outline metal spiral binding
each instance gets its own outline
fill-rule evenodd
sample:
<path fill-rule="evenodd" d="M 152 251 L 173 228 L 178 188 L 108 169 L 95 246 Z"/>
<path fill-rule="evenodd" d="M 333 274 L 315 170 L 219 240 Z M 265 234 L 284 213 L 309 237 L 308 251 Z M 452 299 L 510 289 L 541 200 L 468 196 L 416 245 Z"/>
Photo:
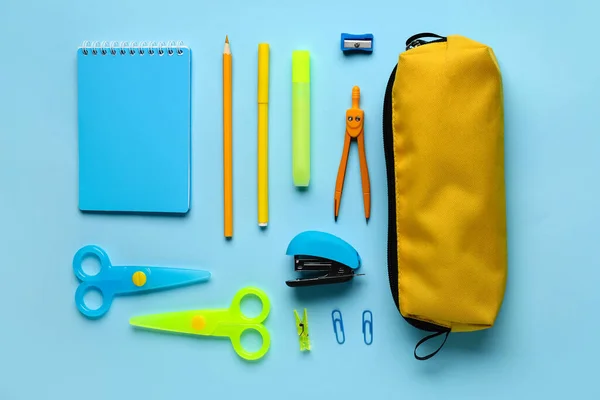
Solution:
<path fill-rule="evenodd" d="M 142 41 L 138 43 L 134 41 L 130 42 L 124 41 L 120 42 L 114 41 L 109 42 L 105 41 L 101 42 L 97 41 L 84 41 L 81 47 L 82 54 L 86 56 L 90 55 L 94 56 L 119 55 L 124 56 L 128 55 L 133 56 L 137 55 L 142 56 L 146 55 L 153 56 L 155 55 L 162 56 L 166 55 L 171 56 L 176 55 L 180 56 L 184 54 L 183 49 L 184 45 L 182 41 L 156 42 L 152 41 L 150 42 Z"/>

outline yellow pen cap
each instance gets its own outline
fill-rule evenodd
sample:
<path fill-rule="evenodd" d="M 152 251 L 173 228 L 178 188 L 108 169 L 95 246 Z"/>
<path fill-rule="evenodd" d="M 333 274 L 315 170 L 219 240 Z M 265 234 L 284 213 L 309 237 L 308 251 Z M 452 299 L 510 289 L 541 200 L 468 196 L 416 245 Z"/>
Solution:
<path fill-rule="evenodd" d="M 299 50 L 293 51 L 292 58 L 292 83 L 310 83 L 310 51 Z"/>
<path fill-rule="evenodd" d="M 269 43 L 260 43 L 258 46 L 258 103 L 268 103 L 269 93 Z"/>

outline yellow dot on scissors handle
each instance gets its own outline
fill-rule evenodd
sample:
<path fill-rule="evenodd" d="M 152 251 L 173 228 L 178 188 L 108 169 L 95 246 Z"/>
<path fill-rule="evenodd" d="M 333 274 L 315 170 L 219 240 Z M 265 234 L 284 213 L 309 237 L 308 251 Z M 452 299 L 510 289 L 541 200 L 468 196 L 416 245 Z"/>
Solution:
<path fill-rule="evenodd" d="M 205 327 L 205 318 L 202 316 L 197 315 L 192 318 L 192 322 L 191 324 L 193 329 L 196 330 L 200 331 L 201 330 Z"/>
<path fill-rule="evenodd" d="M 138 271 L 133 274 L 132 279 L 133 284 L 138 287 L 145 285 L 147 279 L 145 273 L 140 271 Z"/>

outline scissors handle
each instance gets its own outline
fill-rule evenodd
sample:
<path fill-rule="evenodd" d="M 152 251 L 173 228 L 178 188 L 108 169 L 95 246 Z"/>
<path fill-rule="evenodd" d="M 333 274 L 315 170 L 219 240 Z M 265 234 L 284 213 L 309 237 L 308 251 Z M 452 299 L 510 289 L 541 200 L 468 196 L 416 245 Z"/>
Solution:
<path fill-rule="evenodd" d="M 75 302 L 78 309 L 85 316 L 93 319 L 101 317 L 109 310 L 114 296 L 114 292 L 109 290 L 108 287 L 100 285 L 101 281 L 99 278 L 101 275 L 106 274 L 111 267 L 111 263 L 107 254 L 101 247 L 94 245 L 86 245 L 77 251 L 73 260 L 73 269 L 74 273 L 81 282 L 76 291 L 75 296 Z M 97 290 L 102 295 L 102 305 L 97 309 L 91 309 L 85 304 L 84 297 L 86 293 L 91 290 Z M 96 257 L 100 263 L 100 271 L 95 275 L 88 275 L 83 269 L 83 261 L 89 257 Z"/>
<path fill-rule="evenodd" d="M 270 302 L 265 292 L 255 287 L 245 287 L 237 292 L 233 299 L 229 309 L 230 313 L 239 317 L 246 324 L 260 324 L 266 319 L 270 311 Z M 241 307 L 241 303 L 244 297 L 252 295 L 256 296 L 261 301 L 262 309 L 258 316 L 250 318 L 243 314 Z"/>
<path fill-rule="evenodd" d="M 250 361 L 256 360 L 261 358 L 268 352 L 270 345 L 270 336 L 264 325 L 260 324 L 253 324 L 251 325 L 247 325 L 240 329 L 240 328 L 235 329 L 229 336 L 233 347 L 236 353 L 243 358 Z M 249 352 L 241 345 L 241 338 L 244 332 L 249 330 L 253 330 L 258 332 L 262 339 L 262 346 L 256 352 Z"/>
<path fill-rule="evenodd" d="M 73 269 L 75 274 L 80 281 L 85 281 L 99 276 L 104 273 L 103 270 L 111 268 L 111 262 L 106 252 L 100 247 L 96 245 L 86 245 L 78 250 L 75 255 L 73 261 Z M 100 264 L 100 269 L 96 275 L 88 275 L 83 269 L 83 261 L 89 257 L 96 257 Z"/>
<path fill-rule="evenodd" d="M 230 338 L 233 348 L 239 356 L 247 360 L 257 360 L 264 356 L 267 352 L 270 346 L 270 336 L 266 328 L 262 323 L 267 317 L 270 311 L 270 302 L 268 297 L 265 292 L 255 287 L 245 287 L 237 292 L 233 299 L 229 309 L 229 313 L 242 320 L 240 325 L 228 327 L 222 327 L 222 329 L 229 330 L 226 333 Z M 244 297 L 253 295 L 259 298 L 262 304 L 262 309 L 258 316 L 250 318 L 243 314 L 241 308 L 241 304 Z M 262 339 L 262 345 L 260 349 L 255 352 L 249 352 L 241 345 L 241 337 L 246 330 L 253 330 L 259 333 Z"/>
<path fill-rule="evenodd" d="M 107 289 L 93 283 L 87 282 L 82 282 L 78 287 L 75 294 L 75 303 L 79 311 L 88 318 L 94 319 L 102 317 L 103 315 L 107 313 L 112 303 L 115 294 L 107 291 Z M 87 306 L 84 299 L 85 294 L 91 290 L 96 290 L 102 295 L 102 303 L 99 308 L 93 309 Z"/>

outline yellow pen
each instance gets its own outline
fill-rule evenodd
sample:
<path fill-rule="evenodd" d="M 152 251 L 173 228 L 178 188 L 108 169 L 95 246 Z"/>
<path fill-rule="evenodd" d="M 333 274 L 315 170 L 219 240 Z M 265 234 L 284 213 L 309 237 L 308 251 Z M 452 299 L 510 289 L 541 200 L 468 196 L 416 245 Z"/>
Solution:
<path fill-rule="evenodd" d="M 266 227 L 268 223 L 268 100 L 269 78 L 269 44 L 265 43 L 260 43 L 258 47 L 258 225 L 261 227 Z"/>

